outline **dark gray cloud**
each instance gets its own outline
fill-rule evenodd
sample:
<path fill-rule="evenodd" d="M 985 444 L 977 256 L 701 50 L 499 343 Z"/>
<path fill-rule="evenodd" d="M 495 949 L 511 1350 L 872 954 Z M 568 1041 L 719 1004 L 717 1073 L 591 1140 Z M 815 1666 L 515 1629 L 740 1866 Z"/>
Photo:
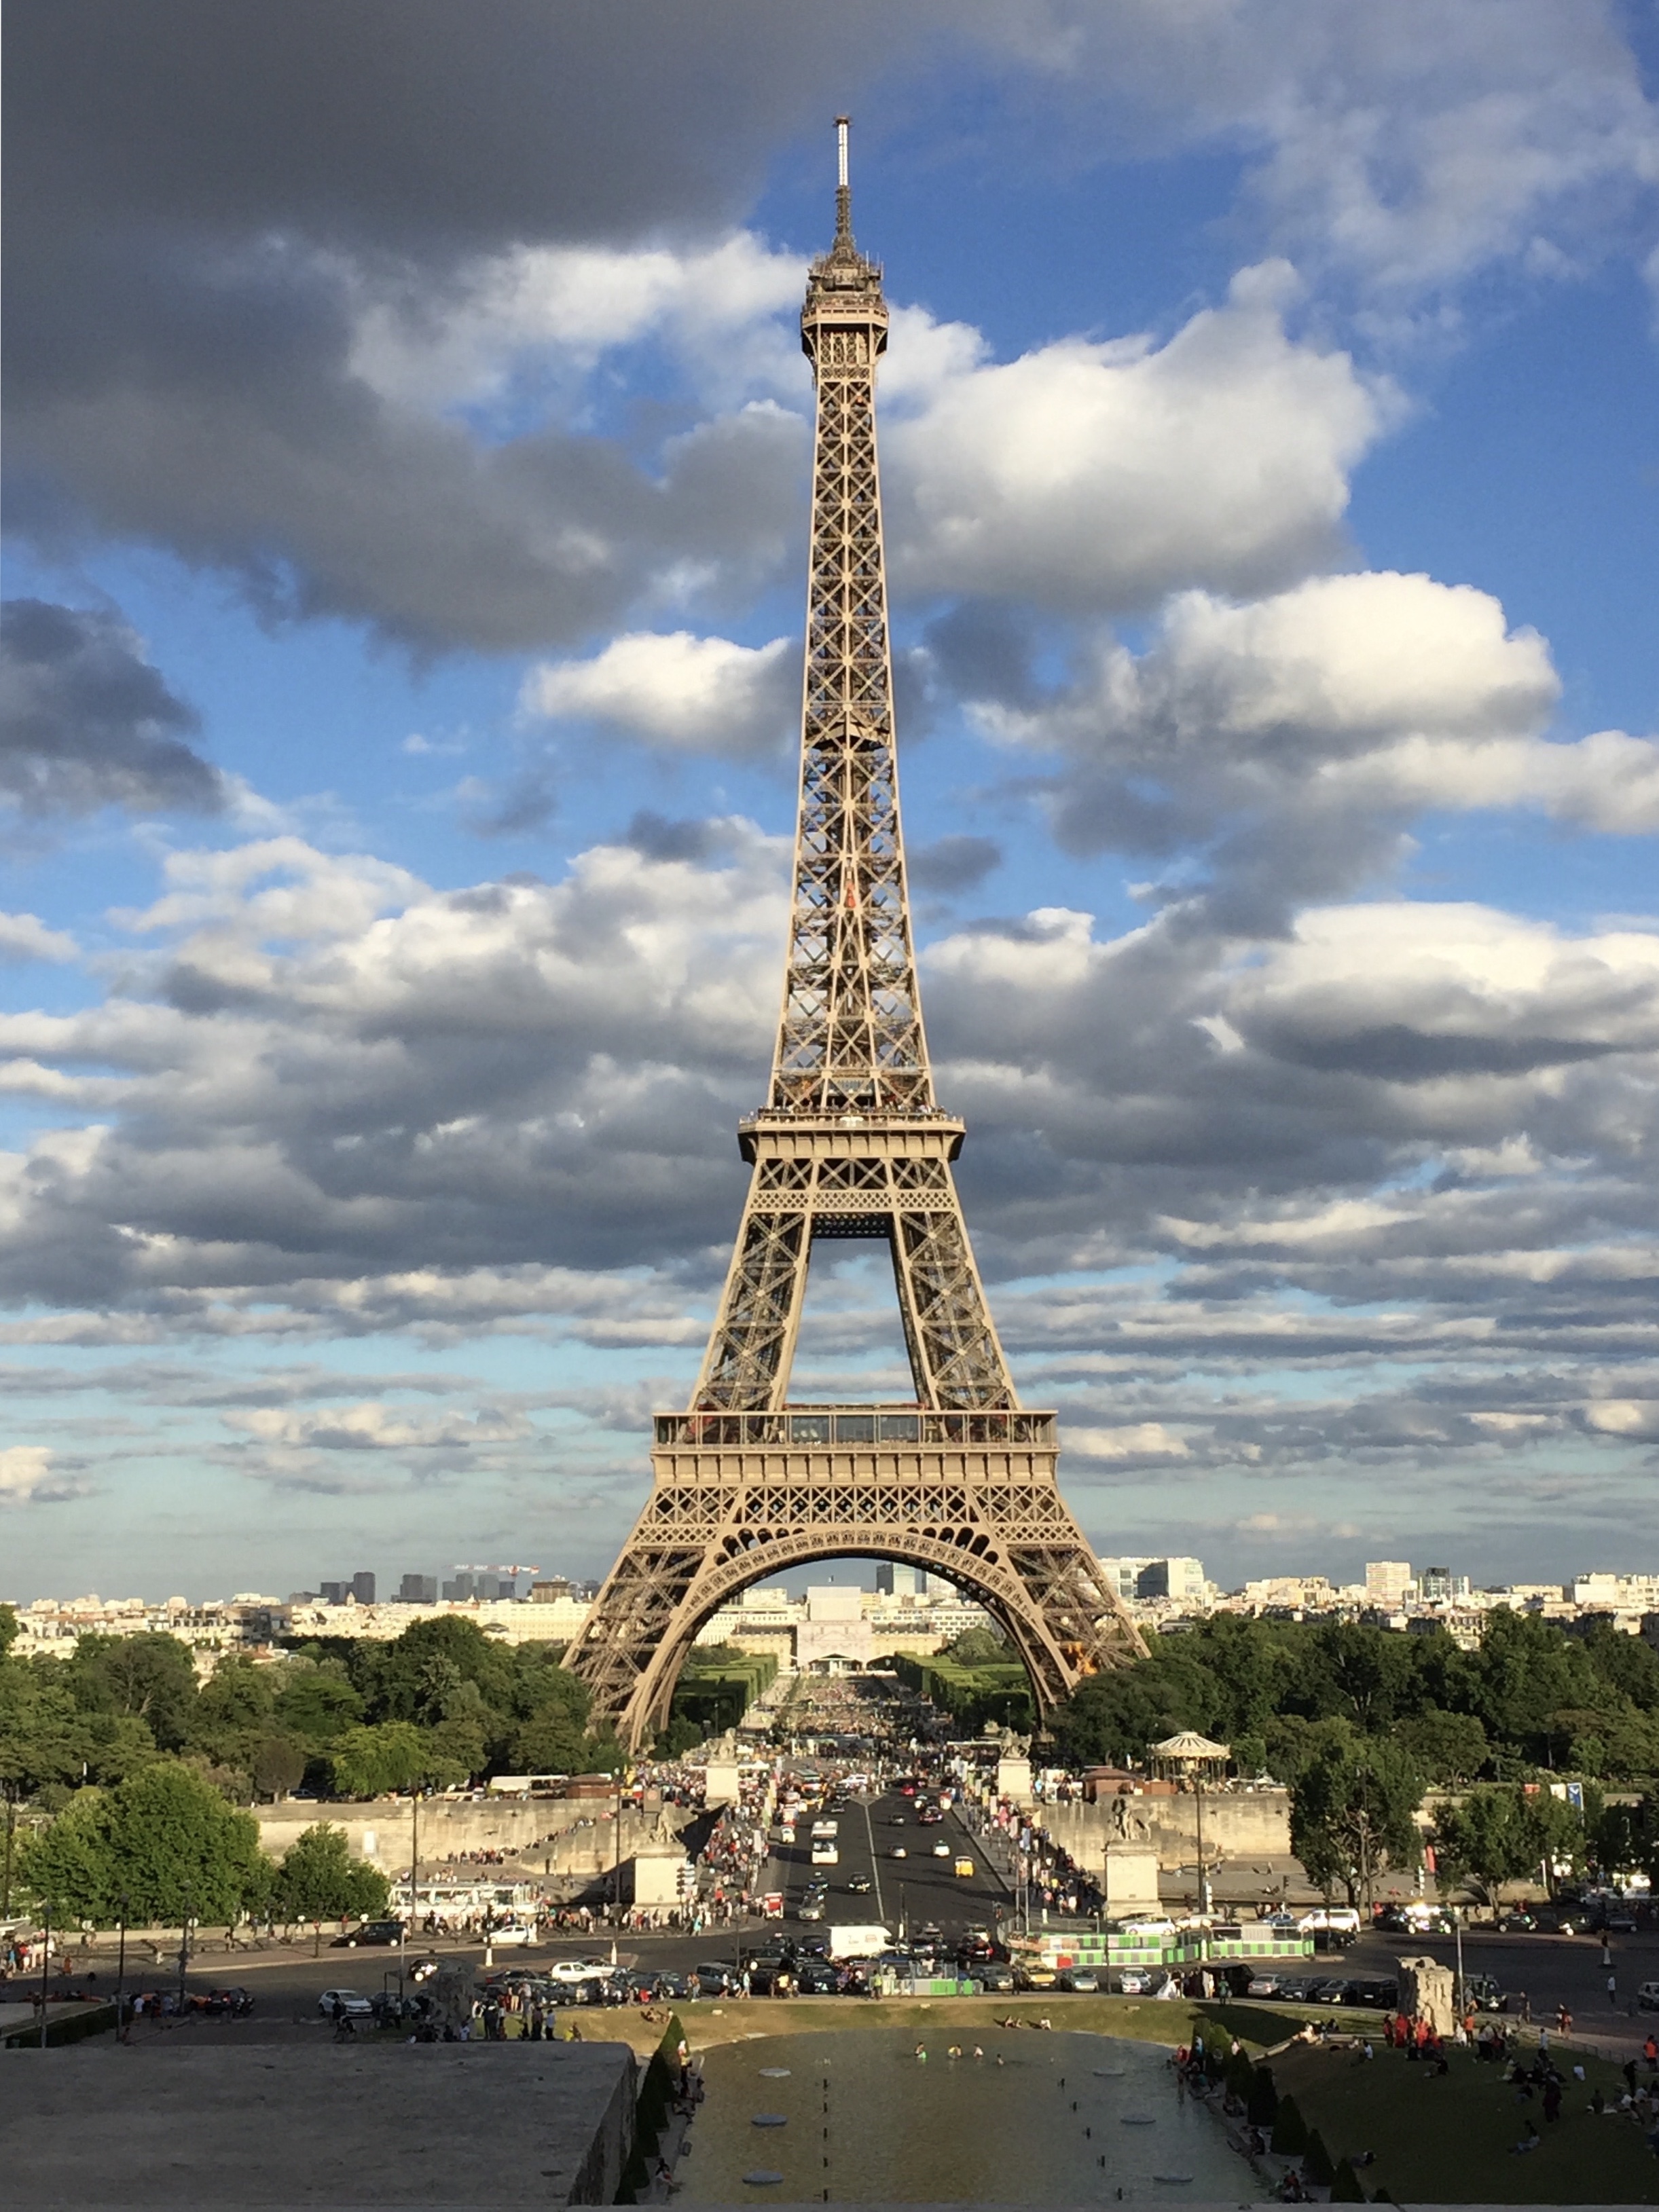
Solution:
<path fill-rule="evenodd" d="M 972 888 L 984 879 L 1001 860 L 1001 848 L 992 838 L 966 834 L 954 834 L 909 849 L 907 864 L 912 882 L 922 890 L 947 894 Z"/>
<path fill-rule="evenodd" d="M 112 804 L 145 813 L 180 809 L 209 813 L 222 808 L 227 795 L 220 774 L 185 740 L 201 727 L 196 710 L 174 694 L 143 654 L 141 640 L 118 616 L 21 598 L 0 606 L 0 787 L 27 815 L 86 814 Z"/>
<path fill-rule="evenodd" d="M 831 11 L 737 0 L 708 15 L 657 0 L 629 8 L 500 0 L 481 16 L 434 0 L 297 1 L 294 7 L 161 0 L 139 18 L 112 0 L 21 7 L 8 27 L 6 355 L 11 526 L 59 548 L 88 533 L 165 545 L 191 562 L 228 569 L 264 613 L 357 618 L 421 649 L 570 642 L 618 615 L 655 567 L 693 555 L 716 608 L 764 574 L 798 533 L 799 426 L 763 414 L 704 429 L 646 471 L 617 445 L 548 428 L 501 446 L 385 401 L 352 368 L 353 314 L 364 298 L 415 299 L 434 322 L 478 258 L 521 246 L 710 236 L 751 198 L 780 140 L 823 118 L 872 70 L 891 70 L 910 43 L 870 0 Z"/>

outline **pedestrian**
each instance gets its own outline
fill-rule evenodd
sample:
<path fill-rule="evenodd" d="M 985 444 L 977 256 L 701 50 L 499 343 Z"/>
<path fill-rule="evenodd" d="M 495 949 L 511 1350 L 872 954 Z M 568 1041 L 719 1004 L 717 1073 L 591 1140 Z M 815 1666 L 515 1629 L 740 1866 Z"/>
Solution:
<path fill-rule="evenodd" d="M 1617 1998 L 1617 1980 L 1616 1972 L 1609 1972 L 1606 1978 L 1606 1990 L 1607 2000 L 1610 2005 L 1616 2003 Z"/>

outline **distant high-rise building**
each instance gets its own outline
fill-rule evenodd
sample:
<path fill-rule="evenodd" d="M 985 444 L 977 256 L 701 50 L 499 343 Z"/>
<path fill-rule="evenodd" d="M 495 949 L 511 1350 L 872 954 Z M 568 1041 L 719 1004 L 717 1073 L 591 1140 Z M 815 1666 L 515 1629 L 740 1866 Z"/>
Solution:
<path fill-rule="evenodd" d="M 884 1561 L 878 1564 L 876 1573 L 876 1587 L 878 1594 L 890 1596 L 913 1596 L 917 1594 L 919 1571 L 912 1565 Z"/>
<path fill-rule="evenodd" d="M 358 1604 L 373 1605 L 376 1599 L 376 1577 L 371 1571 L 357 1571 L 351 1578 L 350 1589 L 355 1600 Z"/>
<path fill-rule="evenodd" d="M 319 1583 L 319 1590 L 321 1601 L 325 1604 L 337 1606 L 343 1604 L 345 1601 L 345 1594 L 350 1585 L 341 1581 L 323 1580 Z"/>
<path fill-rule="evenodd" d="M 1390 1611 L 1395 1610 L 1403 1603 L 1406 1592 L 1413 1580 L 1413 1571 L 1409 1563 L 1403 1561 L 1372 1561 L 1364 1564 L 1364 1582 L 1367 1598 L 1370 1602 Z"/>
<path fill-rule="evenodd" d="M 399 1601 L 406 1603 L 428 1604 L 435 1602 L 438 1596 L 438 1582 L 436 1577 L 414 1573 L 404 1573 L 401 1578 L 398 1595 Z"/>
<path fill-rule="evenodd" d="M 471 1571 L 461 1570 L 451 1579 L 444 1581 L 441 1586 L 441 1595 L 446 1601 L 469 1601 L 479 1595 L 475 1577 Z"/>
<path fill-rule="evenodd" d="M 1468 1596 L 1471 1588 L 1468 1576 L 1456 1574 L 1445 1566 L 1428 1566 L 1419 1575 L 1417 1587 L 1419 1601 L 1427 1604 L 1450 1603 Z"/>
<path fill-rule="evenodd" d="M 530 1593 L 531 1601 L 537 1603 L 556 1603 L 573 1595 L 573 1586 L 569 1579 L 560 1575 L 533 1582 Z"/>
<path fill-rule="evenodd" d="M 1139 1599 L 1191 1600 L 1204 1596 L 1205 1579 L 1201 1561 L 1194 1557 L 1182 1556 L 1148 1560 L 1141 1568 L 1136 1578 L 1134 1595 Z"/>

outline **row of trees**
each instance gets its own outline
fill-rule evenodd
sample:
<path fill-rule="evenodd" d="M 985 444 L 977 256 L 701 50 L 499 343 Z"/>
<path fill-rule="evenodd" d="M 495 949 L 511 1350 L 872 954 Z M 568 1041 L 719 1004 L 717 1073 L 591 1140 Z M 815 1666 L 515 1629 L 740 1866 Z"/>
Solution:
<path fill-rule="evenodd" d="M 1085 1765 L 1139 1757 L 1146 1744 L 1188 1727 L 1231 1743 L 1241 1767 L 1291 1781 L 1321 1744 L 1320 1723 L 1340 1719 L 1362 1737 L 1388 1737 L 1411 1758 L 1428 1783 L 1439 1786 L 1528 1778 L 1541 1769 L 1619 1783 L 1659 1776 L 1659 1652 L 1602 1622 L 1579 1638 L 1540 1619 L 1499 1609 L 1489 1615 L 1479 1650 L 1464 1652 L 1444 1630 L 1409 1636 L 1362 1624 L 1301 1624 L 1219 1614 L 1178 1635 L 1154 1638 L 1146 1662 L 1085 1683 L 1057 1717 L 1054 1731 L 1066 1758 Z"/>
<path fill-rule="evenodd" d="M 53 1807 L 82 1783 L 116 1786 L 161 1757 L 185 1761 L 231 1800 L 280 1797 L 303 1784 L 322 1794 L 360 1798 L 405 1789 L 452 1787 L 488 1772 L 613 1771 L 622 1756 L 612 1735 L 589 1729 L 589 1692 L 546 1644 L 501 1645 L 459 1616 L 418 1623 L 391 1643 L 334 1638 L 309 1644 L 275 1667 L 232 1655 L 199 1687 L 190 1649 L 166 1633 L 81 1637 L 69 1658 L 10 1656 L 15 1617 L 0 1607 L 0 1790 Z"/>
<path fill-rule="evenodd" d="M 1064 1756 L 1080 1765 L 1141 1757 L 1147 1744 L 1187 1727 L 1229 1741 L 1241 1772 L 1267 1772 L 1290 1788 L 1292 1848 L 1315 1881 L 1358 1899 L 1385 1869 L 1415 1866 L 1424 1841 L 1415 1817 L 1425 1798 L 1445 1791 L 1431 1830 L 1439 1874 L 1487 1895 L 1550 1864 L 1659 1871 L 1659 1654 L 1602 1623 L 1579 1639 L 1540 1620 L 1500 1610 L 1490 1615 L 1478 1650 L 1463 1652 L 1443 1631 L 1409 1637 L 1364 1625 L 1285 1623 L 1219 1616 L 1178 1636 L 1153 1638 L 1150 1657 L 1130 1669 L 1084 1683 L 1054 1720 Z M 1546 1786 L 1558 1770 L 1581 1779 L 1583 1807 L 1567 1803 Z M 1598 1777 L 1642 1785 L 1639 1802 L 1609 1802 Z"/>
<path fill-rule="evenodd" d="M 287 1921 L 379 1915 L 386 1910 L 389 1884 L 377 1869 L 349 1855 L 344 1831 L 322 1823 L 305 1830 L 277 1863 L 260 1849 L 258 1824 L 196 1769 L 178 1759 L 160 1756 L 107 1790 L 91 1785 L 76 1792 L 50 1824 L 23 1832 L 9 1885 L 60 1925 L 180 1925 L 188 1920 L 234 1924 L 246 1915 Z"/>

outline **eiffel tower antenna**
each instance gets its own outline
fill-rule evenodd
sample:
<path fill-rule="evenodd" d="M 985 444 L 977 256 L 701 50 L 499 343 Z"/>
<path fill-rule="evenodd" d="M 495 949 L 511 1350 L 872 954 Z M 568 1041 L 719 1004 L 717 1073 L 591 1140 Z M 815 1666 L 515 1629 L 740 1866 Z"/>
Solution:
<path fill-rule="evenodd" d="M 851 1555 L 901 1559 L 949 1578 L 985 1603 L 1013 1639 L 1043 1718 L 1085 1674 L 1145 1656 L 1145 1646 L 1059 1493 L 1055 1414 L 1021 1409 L 985 1299 L 951 1172 L 966 1130 L 935 1101 L 915 969 L 900 817 L 874 404 L 875 367 L 889 337 L 881 268 L 859 253 L 852 235 L 847 118 L 837 118 L 836 228 L 831 251 L 811 264 L 800 328 L 817 392 L 799 811 L 781 1010 L 767 1105 L 739 1124 L 739 1146 L 754 1171 L 719 1311 L 688 1411 L 654 1416 L 653 1491 L 568 1660 L 634 1752 L 665 1727 L 682 1662 L 703 1623 L 744 1588 L 808 1560 Z M 915 1395 L 904 1404 L 794 1405 L 787 1396 L 813 1243 L 854 1237 L 884 1240 L 890 1255 Z"/>

